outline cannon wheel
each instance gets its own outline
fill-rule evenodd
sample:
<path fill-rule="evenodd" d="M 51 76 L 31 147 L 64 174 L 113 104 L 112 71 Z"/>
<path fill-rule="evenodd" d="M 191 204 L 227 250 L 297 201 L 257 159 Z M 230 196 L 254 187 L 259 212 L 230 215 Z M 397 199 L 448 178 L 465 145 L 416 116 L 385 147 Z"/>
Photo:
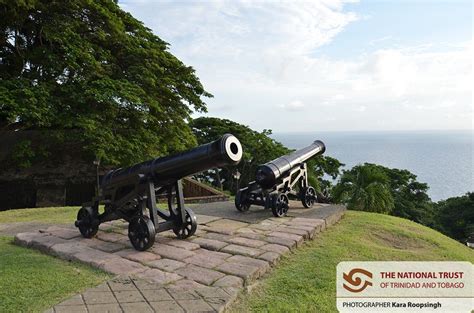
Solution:
<path fill-rule="evenodd" d="M 246 191 L 239 190 L 236 195 L 235 198 L 235 206 L 239 212 L 245 212 L 249 210 L 250 206 L 250 204 L 245 202 L 246 196 Z"/>
<path fill-rule="evenodd" d="M 185 208 L 186 215 L 185 216 L 185 222 L 177 227 L 173 228 L 173 231 L 176 235 L 178 239 L 185 239 L 193 235 L 195 232 L 197 228 L 197 220 L 195 215 L 191 209 Z"/>
<path fill-rule="evenodd" d="M 99 223 L 94 223 L 94 219 L 95 220 L 97 215 L 91 207 L 83 207 L 78 211 L 77 218 L 78 224 L 77 224 L 80 231 L 83 237 L 87 238 L 91 238 L 97 234 L 99 226 Z"/>
<path fill-rule="evenodd" d="M 151 219 L 147 216 L 141 216 L 133 217 L 129 224 L 128 231 L 128 236 L 134 248 L 139 251 L 144 251 L 151 247 L 154 243 L 155 239 L 155 228 Z"/>
<path fill-rule="evenodd" d="M 274 195 L 273 201 L 272 212 L 275 217 L 282 217 L 286 215 L 288 211 L 289 205 L 288 206 L 289 201 L 288 196 L 284 193 L 278 193 L 275 197 Z"/>
<path fill-rule="evenodd" d="M 310 186 L 310 187 L 304 187 L 301 193 L 301 201 L 303 205 L 305 208 L 309 208 L 313 206 L 316 201 L 317 198 L 315 189 L 314 188 Z"/>

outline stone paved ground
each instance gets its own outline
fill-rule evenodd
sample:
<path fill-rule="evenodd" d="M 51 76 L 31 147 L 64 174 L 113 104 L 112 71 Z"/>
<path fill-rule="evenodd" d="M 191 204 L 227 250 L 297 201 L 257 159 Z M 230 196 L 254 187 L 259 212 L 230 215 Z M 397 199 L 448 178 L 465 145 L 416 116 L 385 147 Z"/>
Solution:
<path fill-rule="evenodd" d="M 226 202 L 218 202 L 198 204 L 193 204 L 192 209 L 196 214 L 208 215 L 240 221 L 250 223 L 256 223 L 273 216 L 271 210 L 265 210 L 260 206 L 252 205 L 248 212 L 241 212 L 237 211 L 233 201 L 228 201 Z M 288 212 L 288 217 L 302 217 L 324 219 L 338 211 L 344 210 L 345 208 L 339 205 L 325 204 L 315 204 L 311 209 L 304 208 L 301 202 L 299 201 L 290 200 L 290 208 Z"/>
<path fill-rule="evenodd" d="M 267 272 L 281 257 L 339 220 L 344 211 L 337 209 L 323 219 L 302 217 L 268 218 L 254 223 L 249 223 L 208 215 L 198 215 L 198 230 L 194 236 L 186 240 L 177 240 L 172 232 L 165 232 L 158 234 L 154 246 L 146 252 L 139 252 L 134 250 L 128 240 L 126 222 L 114 221 L 102 224 L 95 239 L 83 239 L 76 229 L 53 226 L 34 232 L 20 233 L 15 236 L 15 244 L 37 249 L 65 260 L 77 260 L 116 275 L 114 279 L 97 287 L 75 296 L 55 306 L 50 312 L 222 312 L 236 297 L 239 292 Z"/>

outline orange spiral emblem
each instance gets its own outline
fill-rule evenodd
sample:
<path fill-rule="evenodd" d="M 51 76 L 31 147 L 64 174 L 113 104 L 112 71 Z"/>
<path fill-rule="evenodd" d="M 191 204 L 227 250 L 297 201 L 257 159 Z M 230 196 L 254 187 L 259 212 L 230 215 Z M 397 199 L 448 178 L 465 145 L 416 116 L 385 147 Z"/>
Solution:
<path fill-rule="evenodd" d="M 359 277 L 357 276 L 363 275 L 370 279 L 373 277 L 371 272 L 368 271 L 360 268 L 353 268 L 348 274 L 344 273 L 343 274 L 343 279 L 349 284 L 343 283 L 343 287 L 348 291 L 356 293 L 361 292 L 369 286 L 372 286 L 372 282 L 367 279 L 363 280 Z"/>

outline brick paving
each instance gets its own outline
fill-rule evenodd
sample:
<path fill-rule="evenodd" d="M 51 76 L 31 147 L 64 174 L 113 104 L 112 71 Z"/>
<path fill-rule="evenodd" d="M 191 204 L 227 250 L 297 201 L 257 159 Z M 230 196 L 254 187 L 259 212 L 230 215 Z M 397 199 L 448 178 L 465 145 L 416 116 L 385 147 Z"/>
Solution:
<path fill-rule="evenodd" d="M 269 218 L 253 223 L 249 223 L 211 216 L 197 215 L 199 225 L 196 235 L 186 240 L 177 240 L 171 231 L 158 234 L 154 246 L 146 252 L 138 252 L 133 249 L 127 238 L 127 223 L 120 221 L 114 221 L 102 224 L 96 237 L 92 239 L 82 239 L 78 230 L 53 226 L 33 232 L 20 233 L 15 236 L 15 244 L 36 249 L 63 259 L 82 262 L 101 269 L 114 275 L 113 279 L 97 287 L 90 289 L 55 306 L 46 312 L 223 312 L 237 296 L 240 291 L 270 270 L 278 261 L 282 255 L 286 254 L 339 220 L 344 212 L 339 210 L 323 219 L 299 217 Z"/>

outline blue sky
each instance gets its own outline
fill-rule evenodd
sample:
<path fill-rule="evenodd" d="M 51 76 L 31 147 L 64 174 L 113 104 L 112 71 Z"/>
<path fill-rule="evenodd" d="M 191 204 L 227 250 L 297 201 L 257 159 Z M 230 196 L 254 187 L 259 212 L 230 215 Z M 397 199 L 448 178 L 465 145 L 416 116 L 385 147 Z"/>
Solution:
<path fill-rule="evenodd" d="M 185 63 L 194 67 L 205 87 L 215 97 L 207 100 L 209 115 L 235 120 L 259 130 L 269 128 L 277 132 L 339 130 L 372 130 L 472 129 L 472 1 L 343 1 L 335 0 L 313 1 L 262 1 L 218 0 L 196 1 L 128 0 L 119 2 L 122 8 L 130 12 L 169 44 L 171 52 Z"/>
<path fill-rule="evenodd" d="M 363 18 L 344 29 L 329 45 L 319 48 L 317 52 L 335 57 L 350 57 L 357 53 L 369 52 L 382 47 L 393 48 L 400 46 L 447 42 L 460 42 L 468 40 L 472 34 L 472 18 L 471 1 L 445 1 L 364 1 L 346 5 L 347 9 L 356 13 Z"/>

